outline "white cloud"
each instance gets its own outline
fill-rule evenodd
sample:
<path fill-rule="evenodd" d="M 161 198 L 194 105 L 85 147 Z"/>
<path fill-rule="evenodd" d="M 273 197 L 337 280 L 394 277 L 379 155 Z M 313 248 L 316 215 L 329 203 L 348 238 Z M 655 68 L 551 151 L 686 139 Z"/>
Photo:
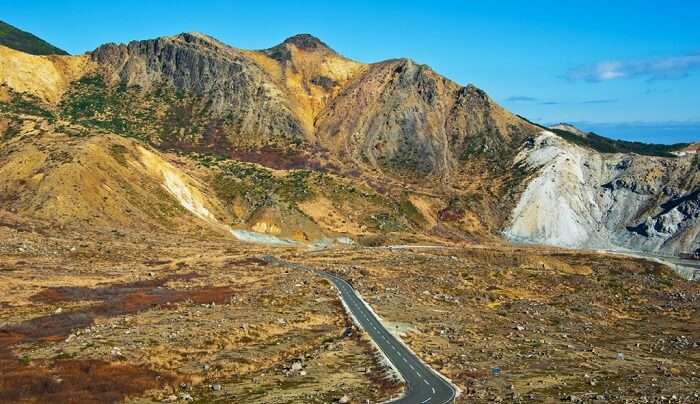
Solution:
<path fill-rule="evenodd" d="M 700 69 L 700 51 L 692 54 L 680 56 L 653 59 L 630 61 L 606 61 L 591 65 L 580 66 L 571 70 L 567 73 L 567 77 L 573 81 L 577 81 L 598 82 L 619 79 L 641 77 L 647 78 L 653 80 L 674 79 L 683 78 L 689 75 L 691 70 Z"/>

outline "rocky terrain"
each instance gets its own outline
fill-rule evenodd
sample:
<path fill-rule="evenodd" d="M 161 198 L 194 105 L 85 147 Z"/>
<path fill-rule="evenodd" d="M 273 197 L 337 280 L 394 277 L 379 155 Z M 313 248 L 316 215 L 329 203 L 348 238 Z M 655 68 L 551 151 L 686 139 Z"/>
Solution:
<path fill-rule="evenodd" d="M 665 266 L 641 260 L 548 248 L 482 246 L 471 248 L 433 249 L 418 248 L 387 249 L 369 254 L 361 249 L 320 252 L 298 256 L 297 260 L 337 273 L 346 278 L 378 312 L 386 325 L 400 335 L 424 361 L 456 383 L 463 393 L 456 402 L 553 403 L 557 402 L 616 403 L 696 402 L 700 400 L 700 345 L 699 334 L 700 284 L 681 280 Z"/>
<path fill-rule="evenodd" d="M 240 50 L 201 33 L 105 45 L 79 57 L 27 51 L 6 41 L 0 48 L 0 402 L 233 402 L 274 403 L 380 402 L 401 394 L 405 386 L 392 378 L 363 332 L 353 327 L 331 285 L 319 277 L 267 264 L 266 254 L 332 272 L 346 278 L 422 359 L 460 386 L 462 402 L 555 402 L 560 400 L 623 402 L 698 402 L 698 284 L 684 281 L 664 265 L 639 259 L 532 245 L 516 247 L 510 242 L 599 249 L 625 249 L 673 255 L 698 250 L 698 162 L 692 145 L 649 145 L 613 140 L 566 125 L 545 129 L 505 110 L 474 85 L 460 85 L 411 60 L 399 59 L 367 64 L 347 59 L 310 34 L 296 35 L 266 50 Z"/>
<path fill-rule="evenodd" d="M 177 236 L 153 234 L 145 237 L 121 234 L 85 236 L 82 232 L 63 231 L 60 238 L 40 222 L 27 222 L 8 214 L 0 218 L 0 377 L 0 402 L 78 402 L 83 403 L 128 402 L 245 402 L 258 403 L 329 402 L 349 396 L 358 402 L 377 402 L 402 390 L 376 361 L 370 343 L 353 328 L 331 286 L 323 280 L 268 265 L 254 256 L 265 251 L 234 243 L 226 238 L 188 236 L 184 244 Z"/>
<path fill-rule="evenodd" d="M 698 247 L 698 180 L 698 161 L 694 155 L 682 157 L 658 157 L 624 153 L 598 153 L 568 142 L 546 130 L 523 148 L 516 161 L 522 161 L 529 167 L 538 171 L 538 175 L 528 185 L 513 213 L 513 220 L 504 233 L 511 239 L 557 245 L 606 249 L 619 248 L 644 251 L 659 251 L 672 254 L 695 251 Z"/>
<path fill-rule="evenodd" d="M 458 402 L 627 402 L 697 402 L 700 342 L 698 338 L 699 284 L 684 281 L 663 265 L 628 258 L 553 249 L 492 245 L 435 249 L 346 247 L 313 251 L 296 247 L 274 248 L 239 243 L 210 233 L 93 233 L 52 226 L 5 213 L 0 216 L 0 392 L 3 402 L 64 401 L 69 397 L 80 402 L 252 402 L 256 403 L 333 402 L 381 402 L 403 391 L 377 359 L 364 334 L 353 328 L 329 283 L 311 274 L 269 264 L 260 258 L 273 253 L 282 259 L 333 272 L 349 280 L 382 318 L 423 360 L 455 382 L 462 392 Z"/>
<path fill-rule="evenodd" d="M 621 248 L 669 254 L 690 253 L 697 249 L 696 154 L 674 152 L 688 145 L 661 146 L 615 141 L 565 125 L 555 127 L 552 134 L 496 105 L 483 91 L 472 85 L 462 86 L 407 58 L 367 64 L 347 59 L 310 34 L 297 35 L 272 48 L 254 51 L 234 48 L 204 34 L 190 33 L 123 44 L 106 44 L 83 56 L 36 56 L 1 46 L 0 126 L 4 141 L 2 167 L 15 171 L 16 159 L 33 161 L 5 187 L 13 202 L 11 209 L 48 220 L 53 218 L 38 212 L 54 208 L 52 200 L 70 201 L 61 223 L 86 215 L 94 204 L 79 200 L 92 185 L 84 182 L 106 168 L 85 162 L 86 176 L 70 187 L 67 182 L 47 184 L 65 174 L 57 166 L 29 151 L 58 141 L 63 153 L 72 156 L 99 143 L 104 153 L 125 148 L 115 162 L 127 169 L 106 171 L 124 176 L 121 187 L 109 186 L 111 210 L 106 227 L 129 228 L 154 221 L 129 213 L 132 183 L 157 179 L 175 201 L 189 212 L 194 226 L 208 225 L 220 233 L 228 227 L 297 242 L 323 242 L 340 237 L 356 240 L 431 239 L 454 242 L 495 240 L 504 234 L 512 240 L 587 248 Z M 154 174 L 138 150 L 148 150 L 148 161 L 171 161 L 166 173 Z M 174 189 L 173 179 L 177 177 L 198 189 L 185 196 Z M 142 210 L 155 203 L 144 197 Z M 88 180 L 94 183 L 106 181 L 105 176 Z M 134 161 L 144 170 L 131 170 Z M 132 138 L 126 144 L 116 137 Z M 64 144 L 65 135 L 75 140 Z"/>

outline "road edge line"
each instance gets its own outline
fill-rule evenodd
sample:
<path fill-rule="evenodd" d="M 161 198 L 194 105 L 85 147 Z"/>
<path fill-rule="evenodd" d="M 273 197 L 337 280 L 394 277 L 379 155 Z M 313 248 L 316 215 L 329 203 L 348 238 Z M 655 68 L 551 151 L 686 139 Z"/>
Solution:
<path fill-rule="evenodd" d="M 419 356 L 404 342 L 400 336 L 391 332 L 390 328 L 385 327 L 394 337 L 397 341 L 401 344 L 410 352 L 428 369 L 435 375 L 439 378 L 443 379 L 453 389 L 454 393 L 453 400 L 460 396 L 462 392 L 451 379 L 445 376 L 440 373 L 427 363 Z M 360 293 L 354 287 L 350 287 L 354 294 L 355 293 L 358 298 L 373 315 L 382 323 L 382 317 L 377 314 L 373 309 L 365 300 Z M 384 326 L 383 322 L 381 326 Z"/>
<path fill-rule="evenodd" d="M 366 330 L 357 319 L 348 306 L 343 297 L 338 287 L 329 279 L 321 274 L 317 274 L 329 283 L 335 289 L 339 299 L 344 309 L 351 319 L 354 325 L 365 332 L 369 341 L 381 358 L 380 365 L 389 371 L 390 375 L 402 382 L 404 386 L 401 396 L 397 398 L 392 398 L 387 401 L 383 401 L 383 403 L 388 403 L 404 397 L 408 391 L 408 385 L 403 376 L 379 345 L 371 338 Z M 360 298 L 361 302 L 366 305 L 366 303 Z M 350 290 L 354 291 L 354 287 Z M 373 315 L 376 315 L 372 310 Z"/>

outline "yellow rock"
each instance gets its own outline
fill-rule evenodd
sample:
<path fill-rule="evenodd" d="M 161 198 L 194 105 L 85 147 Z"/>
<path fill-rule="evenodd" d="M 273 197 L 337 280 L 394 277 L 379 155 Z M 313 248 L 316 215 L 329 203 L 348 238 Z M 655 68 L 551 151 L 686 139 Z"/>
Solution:
<path fill-rule="evenodd" d="M 49 103 L 57 103 L 71 82 L 78 79 L 95 68 L 88 56 L 59 56 L 55 55 L 43 56 L 32 55 L 1 46 L 0 47 L 0 84 L 6 85 L 14 91 L 32 94 Z"/>

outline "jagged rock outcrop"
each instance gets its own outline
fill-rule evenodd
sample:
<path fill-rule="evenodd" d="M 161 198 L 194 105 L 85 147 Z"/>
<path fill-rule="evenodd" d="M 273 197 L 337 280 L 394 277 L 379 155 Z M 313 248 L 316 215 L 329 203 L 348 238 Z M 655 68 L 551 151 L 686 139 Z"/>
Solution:
<path fill-rule="evenodd" d="M 350 82 L 319 116 L 316 126 L 321 142 L 337 153 L 349 153 L 356 162 L 389 171 L 410 172 L 423 176 L 435 176 L 446 178 L 458 171 L 467 150 L 479 153 L 486 151 L 496 153 L 516 150 L 527 136 L 535 133 L 535 128 L 500 108 L 482 91 L 471 85 L 463 87 L 437 74 L 428 67 L 406 59 L 399 59 L 370 65 L 366 72 Z"/>
<path fill-rule="evenodd" d="M 326 177 L 276 172 L 224 164 L 213 171 L 214 202 L 220 198 L 231 223 L 300 240 L 318 237 L 326 231 L 359 234 L 366 231 L 418 231 L 459 240 L 482 240 L 502 233 L 514 240 L 575 247 L 620 248 L 672 253 L 698 250 L 699 184 L 697 156 L 687 145 L 651 145 L 613 140 L 560 123 L 550 132 L 504 110 L 483 91 L 472 85 L 462 86 L 407 58 L 367 64 L 347 59 L 315 37 L 302 33 L 264 50 L 240 50 L 202 34 L 188 33 L 170 37 L 101 46 L 84 57 L 34 56 L 0 47 L 0 66 L 10 66 L 0 70 L 0 134 L 8 140 L 25 133 L 24 115 L 40 116 L 42 121 L 68 123 L 81 135 L 113 133 L 137 139 L 158 149 L 201 153 L 257 163 L 279 170 L 306 168 L 338 175 L 332 185 Z M 215 159 L 208 157 L 199 162 L 210 169 Z"/>
<path fill-rule="evenodd" d="M 700 178 L 695 157 L 666 158 L 625 154 L 603 154 L 569 143 L 550 132 L 545 131 L 537 137 L 531 146 L 523 148 L 517 158 L 536 171 L 513 212 L 512 221 L 505 231 L 506 236 L 515 240 L 573 247 L 598 248 L 616 248 L 676 254 L 695 251 L 700 244 L 698 236 L 700 225 L 697 219 L 700 214 L 698 196 Z"/>
<path fill-rule="evenodd" d="M 183 34 L 121 45 L 107 44 L 89 54 L 109 83 L 140 88 L 147 92 L 164 85 L 174 86 L 177 90 L 200 97 L 217 129 L 228 141 L 223 144 L 269 144 L 273 139 L 278 147 L 292 147 L 314 153 L 320 150 L 329 152 L 326 158 L 338 165 L 349 165 L 403 176 L 407 174 L 417 178 L 440 178 L 449 184 L 471 158 L 487 156 L 505 163 L 511 158 L 524 139 L 536 133 L 535 127 L 499 107 L 482 91 L 471 85 L 463 87 L 408 59 L 401 59 L 366 65 L 345 58 L 311 35 L 303 34 L 289 38 L 277 46 L 259 51 L 238 50 L 202 34 Z M 179 139 L 168 146 L 184 143 Z"/>
<path fill-rule="evenodd" d="M 126 45 L 109 44 L 101 46 L 90 54 L 93 61 L 97 63 L 110 83 L 122 83 L 128 86 L 138 86 L 147 91 L 163 85 L 172 85 L 179 91 L 198 95 L 216 119 L 228 118 L 232 125 L 231 130 L 240 136 L 301 139 L 305 137 L 302 126 L 282 93 L 265 71 L 238 50 L 202 34 L 189 33 L 143 41 L 133 41 Z"/>

